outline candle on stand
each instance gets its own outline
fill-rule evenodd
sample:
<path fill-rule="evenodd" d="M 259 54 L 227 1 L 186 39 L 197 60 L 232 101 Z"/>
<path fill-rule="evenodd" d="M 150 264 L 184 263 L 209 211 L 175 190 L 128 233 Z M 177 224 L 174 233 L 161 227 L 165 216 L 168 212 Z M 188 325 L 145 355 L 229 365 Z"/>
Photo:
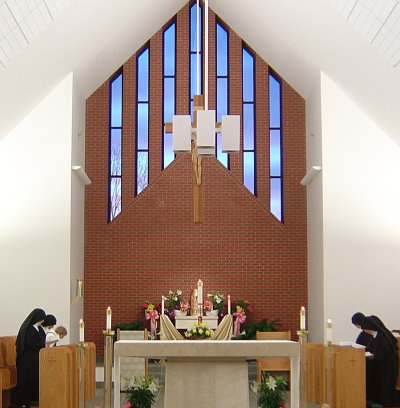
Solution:
<path fill-rule="evenodd" d="M 228 297 L 228 314 L 231 314 L 231 299 L 229 294 Z"/>
<path fill-rule="evenodd" d="M 106 330 L 111 330 L 111 322 L 112 312 L 110 307 L 107 308 L 106 317 L 107 315 L 106 324 Z"/>
<path fill-rule="evenodd" d="M 203 304 L 203 283 L 200 278 L 198 281 L 198 288 L 197 293 L 198 299 L 198 304 L 201 305 Z"/>
<path fill-rule="evenodd" d="M 80 319 L 79 324 L 79 341 L 83 343 L 84 341 L 84 324 L 83 319 Z"/>
<path fill-rule="evenodd" d="M 331 344 L 332 342 L 332 320 L 330 319 L 327 320 L 326 329 L 326 340 L 328 344 Z"/>
<path fill-rule="evenodd" d="M 302 330 L 302 331 L 306 329 L 306 319 L 305 308 L 303 305 L 300 310 L 300 330 Z"/>
<path fill-rule="evenodd" d="M 166 296 L 162 295 L 162 301 L 161 310 L 161 314 L 164 314 L 165 304 L 165 297 Z"/>

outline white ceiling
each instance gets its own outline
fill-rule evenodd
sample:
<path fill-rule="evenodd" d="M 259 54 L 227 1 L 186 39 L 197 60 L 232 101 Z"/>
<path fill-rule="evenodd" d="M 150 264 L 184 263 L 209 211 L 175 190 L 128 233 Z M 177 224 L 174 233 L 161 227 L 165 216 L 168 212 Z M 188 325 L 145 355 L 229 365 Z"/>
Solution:
<path fill-rule="evenodd" d="M 399 67 L 400 59 L 400 5 L 398 0 L 330 0 L 331 6 L 372 46 L 394 67 Z"/>
<path fill-rule="evenodd" d="M 71 4 L 73 0 L 0 0 L 0 65 L 4 68 L 26 48 L 30 45 L 41 32 L 48 28 L 59 15 Z"/>
<path fill-rule="evenodd" d="M 398 112 L 398 97 L 400 93 L 399 34 L 399 6 L 397 0 L 245 0 L 209 0 L 210 7 L 305 98 L 318 83 L 320 70 L 334 81 L 386 132 L 400 144 L 400 116 Z M 168 20 L 185 4 L 187 0 L 0 0 L 0 139 L 6 135 L 39 101 L 70 72 L 74 72 L 76 83 L 83 96 L 87 97 L 116 70 Z"/>

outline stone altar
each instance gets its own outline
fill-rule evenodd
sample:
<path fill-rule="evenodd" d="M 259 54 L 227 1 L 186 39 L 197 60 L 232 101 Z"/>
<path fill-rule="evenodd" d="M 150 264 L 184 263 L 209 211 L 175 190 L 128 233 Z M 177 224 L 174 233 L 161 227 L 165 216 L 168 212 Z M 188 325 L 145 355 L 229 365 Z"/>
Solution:
<path fill-rule="evenodd" d="M 299 408 L 300 402 L 300 348 L 299 343 L 291 341 L 270 341 L 266 340 L 242 341 L 192 341 L 188 340 L 170 341 L 136 341 L 122 340 L 114 343 L 114 390 L 120 390 L 120 358 L 129 356 L 160 359 L 166 359 L 165 408 L 203 408 L 205 395 L 209 401 L 208 408 L 226 407 L 233 408 L 249 408 L 249 396 L 247 360 L 266 357 L 287 356 L 291 358 L 291 389 L 290 394 L 291 408 Z M 114 407 L 120 407 L 120 393 L 116 392 L 114 396 Z M 193 400 L 188 402 L 186 390 L 190 390 L 190 394 L 194 396 Z"/>

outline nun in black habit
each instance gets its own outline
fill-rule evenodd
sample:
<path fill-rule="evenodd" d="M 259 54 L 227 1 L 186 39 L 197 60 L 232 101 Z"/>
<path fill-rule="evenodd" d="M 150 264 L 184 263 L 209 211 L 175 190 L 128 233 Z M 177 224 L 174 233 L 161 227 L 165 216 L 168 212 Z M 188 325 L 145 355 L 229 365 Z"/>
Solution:
<path fill-rule="evenodd" d="M 30 403 L 39 400 L 39 353 L 40 349 L 45 347 L 45 332 L 41 326 L 46 316 L 44 310 L 37 308 L 31 312 L 22 324 L 19 330 L 16 341 L 16 355 L 17 377 L 17 397 L 21 406 L 29 407 Z"/>
<path fill-rule="evenodd" d="M 362 345 L 366 347 L 370 341 L 373 337 L 373 336 L 367 333 L 363 330 L 362 331 L 361 326 L 363 322 L 366 317 L 363 313 L 359 312 L 358 312 L 353 315 L 351 319 L 353 324 L 354 325 L 359 329 L 361 330 L 355 342 L 356 343 Z"/>
<path fill-rule="evenodd" d="M 369 334 L 373 336 L 371 340 L 367 345 L 366 350 L 373 354 L 372 376 L 371 381 L 372 390 L 366 392 L 373 401 L 381 404 L 386 407 L 392 407 L 397 405 L 398 401 L 398 392 L 395 387 L 397 381 L 399 361 L 397 351 L 397 340 L 393 335 L 377 317 L 373 316 L 369 316 L 362 321 L 361 328 Z"/>

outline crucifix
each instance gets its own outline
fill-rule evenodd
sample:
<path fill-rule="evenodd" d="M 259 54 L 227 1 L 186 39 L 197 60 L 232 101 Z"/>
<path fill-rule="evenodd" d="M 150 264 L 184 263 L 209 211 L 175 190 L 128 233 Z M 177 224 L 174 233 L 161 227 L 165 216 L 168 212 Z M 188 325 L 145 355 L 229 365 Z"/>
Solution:
<path fill-rule="evenodd" d="M 204 110 L 204 95 L 194 95 L 194 121 L 191 125 L 191 131 L 190 150 L 192 157 L 194 184 L 193 196 L 194 216 L 194 223 L 202 223 L 204 219 L 203 191 L 202 184 L 202 158 L 205 156 L 215 155 L 215 148 L 209 148 L 207 152 L 205 152 L 206 148 L 198 148 L 197 137 L 197 127 L 198 123 L 197 116 L 198 111 Z M 165 123 L 165 133 L 174 133 L 173 123 Z M 215 132 L 221 131 L 222 122 L 217 122 L 215 125 Z"/>

